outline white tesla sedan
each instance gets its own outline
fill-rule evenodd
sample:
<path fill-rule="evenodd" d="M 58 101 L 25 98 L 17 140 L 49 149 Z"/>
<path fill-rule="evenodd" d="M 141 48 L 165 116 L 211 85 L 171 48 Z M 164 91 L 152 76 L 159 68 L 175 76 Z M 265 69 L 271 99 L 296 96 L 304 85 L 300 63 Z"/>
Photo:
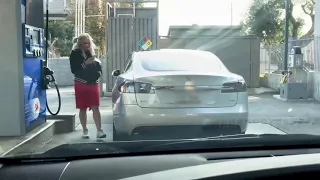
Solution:
<path fill-rule="evenodd" d="M 113 138 L 115 141 L 120 140 L 129 140 L 135 137 L 151 138 L 196 138 L 206 136 L 225 135 L 245 133 L 248 121 L 248 98 L 247 87 L 243 77 L 229 71 L 218 57 L 212 53 L 207 51 L 174 49 L 133 52 L 128 60 L 124 71 L 114 70 L 112 75 L 117 77 L 112 92 L 113 114 Z"/>

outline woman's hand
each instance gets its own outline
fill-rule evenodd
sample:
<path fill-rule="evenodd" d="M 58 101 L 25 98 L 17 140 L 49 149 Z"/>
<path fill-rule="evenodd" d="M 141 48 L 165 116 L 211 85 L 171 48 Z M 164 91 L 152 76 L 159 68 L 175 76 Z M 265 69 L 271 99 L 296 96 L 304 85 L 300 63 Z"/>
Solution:
<path fill-rule="evenodd" d="M 88 58 L 85 62 L 86 65 L 93 63 L 95 58 L 93 57 L 89 57 L 91 58 Z"/>

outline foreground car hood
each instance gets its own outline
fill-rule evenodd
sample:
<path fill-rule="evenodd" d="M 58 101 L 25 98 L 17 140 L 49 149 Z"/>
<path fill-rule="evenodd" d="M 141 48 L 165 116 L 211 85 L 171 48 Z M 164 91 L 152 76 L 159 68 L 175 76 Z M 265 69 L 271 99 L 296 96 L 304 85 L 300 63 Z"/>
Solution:
<path fill-rule="evenodd" d="M 98 144 L 96 140 L 86 140 L 80 139 L 78 142 L 60 145 L 44 153 L 33 153 L 32 155 L 28 154 L 19 156 L 13 156 L 16 158 L 23 158 L 58 157 L 77 156 L 86 155 L 107 154 L 117 154 L 137 152 L 145 151 L 153 151 L 153 148 L 146 149 L 146 147 L 153 147 L 162 146 L 168 144 L 184 142 L 196 141 L 200 139 L 187 139 L 157 140 L 151 140 L 131 141 L 103 142 L 105 141 L 98 142 Z M 285 135 L 286 133 L 268 124 L 258 123 L 249 123 L 249 127 L 247 131 L 247 135 L 239 135 L 239 138 L 247 137 L 251 137 L 256 138 L 260 134 Z M 170 150 L 170 144 L 166 147 Z M 191 146 L 192 149 L 197 147 L 195 146 Z M 190 147 L 190 146 L 185 146 L 186 149 Z M 234 135 L 229 137 L 235 137 Z M 11 157 L 10 155 L 6 157 Z"/>

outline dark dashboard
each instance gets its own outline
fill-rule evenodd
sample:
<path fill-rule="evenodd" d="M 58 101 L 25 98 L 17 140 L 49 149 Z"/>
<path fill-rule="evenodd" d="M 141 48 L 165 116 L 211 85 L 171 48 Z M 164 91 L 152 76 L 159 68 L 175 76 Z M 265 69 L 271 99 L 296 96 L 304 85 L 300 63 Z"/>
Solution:
<path fill-rule="evenodd" d="M 0 180 L 17 180 L 19 179 L 30 180 L 44 179 L 49 180 L 67 180 L 74 179 L 78 180 L 99 179 L 121 179 L 125 178 L 134 179 L 209 179 L 213 178 L 216 179 L 265 179 L 274 178 L 282 175 L 287 178 L 293 174 L 299 177 L 299 172 L 303 173 L 308 172 L 308 174 L 317 173 L 313 176 L 319 176 L 320 162 L 320 148 L 311 148 L 307 149 L 280 150 L 248 151 L 220 152 L 212 153 L 194 153 L 161 155 L 114 157 L 91 159 L 69 160 L 58 159 L 49 161 L 43 160 L 27 160 L 16 163 L 4 162 L 0 166 Z M 309 177 L 304 174 L 305 179 Z"/>

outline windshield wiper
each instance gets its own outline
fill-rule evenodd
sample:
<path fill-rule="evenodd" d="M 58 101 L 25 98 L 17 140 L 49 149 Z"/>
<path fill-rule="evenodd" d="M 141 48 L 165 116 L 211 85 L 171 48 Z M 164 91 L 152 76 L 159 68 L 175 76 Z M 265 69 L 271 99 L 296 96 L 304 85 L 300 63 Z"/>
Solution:
<path fill-rule="evenodd" d="M 0 163 L 30 162 L 43 161 L 58 161 L 71 160 L 91 157 L 91 158 L 124 156 L 139 155 L 151 155 L 167 153 L 171 154 L 178 153 L 203 152 L 217 152 L 230 151 L 276 149 L 280 149 L 315 148 L 320 148 L 320 136 L 307 134 L 236 134 L 238 135 L 217 136 L 201 138 L 185 139 L 156 140 L 140 141 L 107 142 L 103 143 L 86 143 L 64 144 L 54 148 L 42 154 L 35 154 L 6 157 L 0 158 Z"/>
<path fill-rule="evenodd" d="M 187 139 L 182 140 L 177 142 L 170 142 L 146 147 L 140 150 L 143 151 L 159 151 L 186 150 L 205 149 L 216 150 L 230 148 L 240 148 L 261 147 L 290 146 L 312 146 L 316 145 L 320 146 L 320 136 L 316 135 L 304 134 L 237 134 L 235 135 L 217 136 L 201 138 Z"/>
<path fill-rule="evenodd" d="M 224 139 L 237 138 L 247 138 L 258 137 L 262 135 L 260 134 L 236 134 L 232 135 L 226 135 L 212 136 L 201 138 L 193 138 L 189 140 L 201 140 L 216 139 L 222 139 L 220 140 Z"/>
<path fill-rule="evenodd" d="M 201 138 L 197 138 L 189 139 L 190 140 L 213 140 L 220 139 L 218 140 L 231 139 L 237 139 L 242 138 L 240 139 L 249 138 L 272 138 L 279 137 L 283 138 L 283 137 L 287 138 L 302 139 L 300 138 L 304 139 L 309 137 L 318 138 L 320 137 L 319 135 L 305 134 L 237 134 L 233 135 L 227 135 L 213 136 Z"/>

